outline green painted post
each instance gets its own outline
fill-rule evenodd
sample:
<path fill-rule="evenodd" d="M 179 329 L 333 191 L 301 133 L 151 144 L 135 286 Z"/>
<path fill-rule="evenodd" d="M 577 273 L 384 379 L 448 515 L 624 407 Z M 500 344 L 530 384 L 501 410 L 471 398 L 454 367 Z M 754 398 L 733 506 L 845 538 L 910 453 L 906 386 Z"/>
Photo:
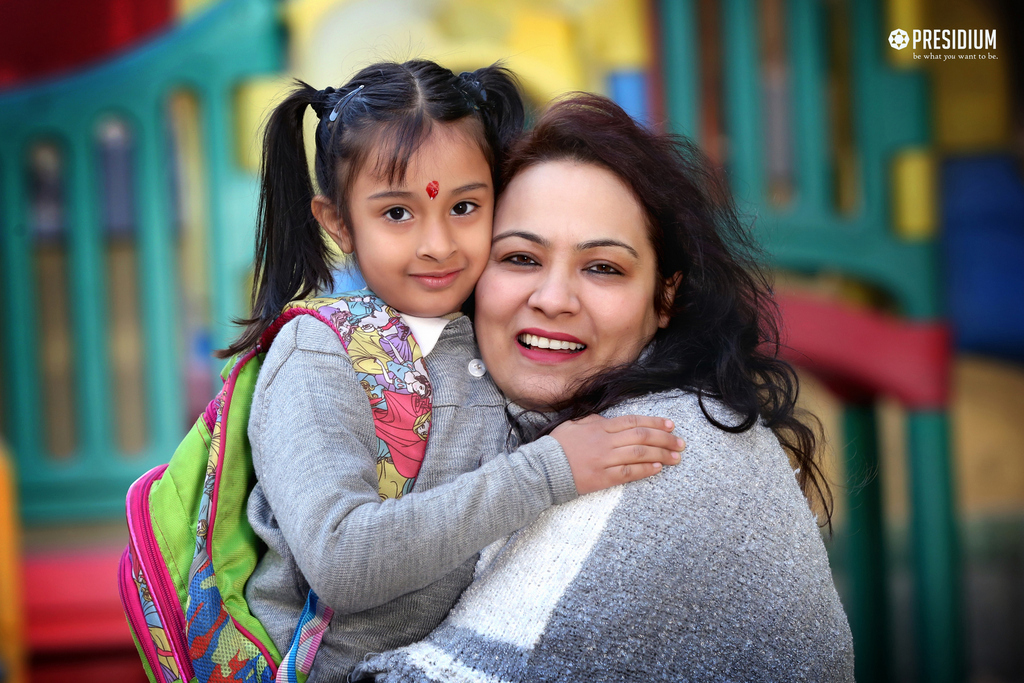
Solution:
<path fill-rule="evenodd" d="M 726 128 L 729 140 L 727 165 L 732 189 L 738 203 L 745 210 L 765 204 L 766 193 L 762 121 L 761 110 L 760 38 L 757 29 L 756 5 L 750 0 L 725 0 L 722 5 L 724 104 Z"/>
<path fill-rule="evenodd" d="M 696 140 L 699 136 L 699 83 L 697 18 L 695 0 L 662 0 L 660 4 L 661 34 L 666 106 L 669 119 L 667 128 L 675 133 L 688 136 Z"/>
<path fill-rule="evenodd" d="M 947 416 L 943 411 L 909 411 L 907 421 L 911 514 L 911 545 L 916 586 L 920 680 L 930 683 L 958 683 L 966 679 L 962 627 L 958 538 L 951 471 Z"/>
<path fill-rule="evenodd" d="M 848 505 L 847 546 L 847 567 L 850 579 L 849 599 L 846 606 L 854 641 L 856 680 L 860 683 L 883 683 L 888 680 L 888 664 L 890 660 L 888 625 L 888 591 L 879 463 L 877 425 L 874 404 L 847 404 L 843 409 L 842 422 Z"/>
<path fill-rule="evenodd" d="M 2 277 L 7 299 L 6 306 L 8 321 L 2 326 L 7 356 L 3 358 L 7 388 L 12 392 L 4 403 L 7 413 L 5 421 L 12 454 L 15 458 L 19 475 L 30 463 L 24 456 L 42 432 L 39 411 L 41 396 L 35 378 L 39 363 L 34 322 L 32 316 L 33 292 L 28 221 L 28 186 L 26 175 L 26 149 L 21 140 L 12 142 L 0 138 L 0 164 L 4 164 L 0 178 L 3 182 L 3 229 L 0 236 L 4 243 Z"/>
<path fill-rule="evenodd" d="M 207 97 L 202 105 L 205 111 L 204 132 L 206 171 L 211 186 L 220 187 L 226 196 L 209 194 L 210 277 L 210 298 L 213 323 L 212 336 L 216 348 L 225 348 L 237 331 L 230 321 L 240 313 L 237 292 L 241 289 L 230 264 L 232 260 L 229 203 L 233 198 L 228 191 L 230 171 L 231 153 L 229 113 L 228 106 L 230 102 L 224 98 Z"/>
<path fill-rule="evenodd" d="M 792 78 L 793 106 L 792 126 L 795 157 L 794 181 L 796 210 L 820 215 L 828 210 L 828 119 L 820 113 L 828 110 L 825 92 L 826 81 L 825 56 L 820 3 L 815 0 L 789 0 L 787 24 L 789 51 L 787 57 Z"/>
<path fill-rule="evenodd" d="M 138 212 L 139 227 L 138 238 L 142 322 L 145 357 L 157 362 L 146 362 L 146 376 L 150 441 L 154 449 L 164 452 L 174 448 L 185 424 L 178 329 L 174 322 L 178 320 L 177 291 L 177 257 L 172 237 L 171 217 L 173 212 L 169 195 L 171 169 L 167 152 L 167 104 L 166 95 L 150 99 L 146 109 L 138 113 L 134 122 L 137 134 Z"/>
<path fill-rule="evenodd" d="M 107 290 L 105 284 L 106 263 L 98 202 L 100 191 L 95 179 L 98 171 L 97 154 L 98 143 L 93 130 L 94 118 L 90 117 L 75 122 L 69 133 L 66 146 L 67 161 L 65 174 L 67 229 L 69 252 L 69 312 L 71 316 L 76 393 L 76 425 L 79 436 L 74 460 L 92 469 L 109 458 L 113 451 L 112 424 L 107 397 L 112 395 L 109 379 L 109 360 L 107 352 Z"/>

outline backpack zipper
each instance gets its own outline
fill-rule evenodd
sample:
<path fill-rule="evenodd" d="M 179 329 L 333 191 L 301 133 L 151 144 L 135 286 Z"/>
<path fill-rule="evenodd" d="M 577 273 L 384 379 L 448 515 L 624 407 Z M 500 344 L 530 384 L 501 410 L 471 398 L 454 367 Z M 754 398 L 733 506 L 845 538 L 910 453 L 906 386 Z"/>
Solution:
<path fill-rule="evenodd" d="M 163 674 L 154 645 L 145 622 L 137 587 L 132 576 L 131 544 L 125 548 L 119 563 L 118 580 L 119 595 L 131 630 L 142 651 L 150 670 L 156 678 L 156 683 L 164 679 Z"/>
<path fill-rule="evenodd" d="M 152 523 L 149 508 L 149 496 L 153 483 L 161 478 L 167 466 L 163 465 L 148 471 L 129 488 L 127 519 L 132 544 L 136 551 L 160 618 L 170 642 L 173 656 L 183 681 L 188 681 L 194 677 L 194 671 L 190 660 L 183 611 L 167 607 L 181 605 L 177 593 L 164 566 L 162 556 L 152 532 Z"/>

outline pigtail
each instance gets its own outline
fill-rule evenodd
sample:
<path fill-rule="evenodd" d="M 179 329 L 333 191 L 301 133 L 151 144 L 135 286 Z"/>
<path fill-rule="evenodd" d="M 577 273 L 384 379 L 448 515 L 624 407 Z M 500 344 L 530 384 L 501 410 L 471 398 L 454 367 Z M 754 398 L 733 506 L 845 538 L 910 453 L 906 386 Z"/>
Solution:
<path fill-rule="evenodd" d="M 323 107 L 321 94 L 306 83 L 298 81 L 297 87 L 271 114 L 264 133 L 251 306 L 251 317 L 235 321 L 247 326 L 238 339 L 226 349 L 216 352 L 218 357 L 226 358 L 255 347 L 261 336 L 289 301 L 306 296 L 331 284 L 332 278 L 328 246 L 318 223 L 312 215 L 311 204 L 314 194 L 303 139 L 303 116 L 307 106 Z"/>
<path fill-rule="evenodd" d="M 464 72 L 459 76 L 464 88 L 473 99 L 483 122 L 488 142 L 495 156 L 494 169 L 499 170 L 509 149 L 522 133 L 525 125 L 525 113 L 520 85 L 513 72 L 497 63 L 471 72 Z M 499 190 L 496 173 L 495 191 Z"/>

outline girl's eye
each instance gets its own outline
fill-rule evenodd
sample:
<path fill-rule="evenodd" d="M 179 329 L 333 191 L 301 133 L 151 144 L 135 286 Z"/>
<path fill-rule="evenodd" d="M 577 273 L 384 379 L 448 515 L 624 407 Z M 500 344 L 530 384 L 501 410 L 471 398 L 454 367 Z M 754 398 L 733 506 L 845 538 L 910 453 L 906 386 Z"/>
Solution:
<path fill-rule="evenodd" d="M 593 264 L 587 268 L 588 271 L 599 274 L 607 274 L 618 275 L 622 274 L 620 270 L 609 264 L 605 263 Z"/>
<path fill-rule="evenodd" d="M 390 220 L 397 222 L 408 220 L 412 217 L 411 212 L 402 207 L 392 207 L 385 212 L 386 217 Z"/>
<path fill-rule="evenodd" d="M 454 205 L 451 210 L 451 214 L 457 216 L 462 216 L 472 214 L 478 207 L 478 205 L 469 201 L 461 201 Z"/>

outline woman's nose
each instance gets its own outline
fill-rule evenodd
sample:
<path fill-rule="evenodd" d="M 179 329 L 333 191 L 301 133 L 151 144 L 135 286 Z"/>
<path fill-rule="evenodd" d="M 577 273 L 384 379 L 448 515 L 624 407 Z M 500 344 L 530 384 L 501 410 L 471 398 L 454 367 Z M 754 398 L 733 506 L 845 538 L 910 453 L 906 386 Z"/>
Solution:
<path fill-rule="evenodd" d="M 570 274 L 549 270 L 529 297 L 528 304 L 548 317 L 553 318 L 563 314 L 574 314 L 580 311 L 580 303 L 577 294 L 574 279 Z"/>
<path fill-rule="evenodd" d="M 446 222 L 442 220 L 433 220 L 427 219 L 417 252 L 419 258 L 436 261 L 442 263 L 452 256 L 457 250 L 457 246 L 450 229 Z"/>

